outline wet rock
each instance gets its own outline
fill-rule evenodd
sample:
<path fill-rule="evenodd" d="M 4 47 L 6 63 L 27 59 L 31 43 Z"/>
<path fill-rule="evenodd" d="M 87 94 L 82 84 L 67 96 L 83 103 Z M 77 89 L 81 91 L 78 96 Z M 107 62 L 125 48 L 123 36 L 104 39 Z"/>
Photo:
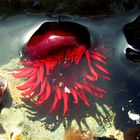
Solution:
<path fill-rule="evenodd" d="M 21 4 L 20 0 L 11 0 L 11 3 L 13 7 L 18 8 L 22 5 Z"/>
<path fill-rule="evenodd" d="M 134 4 L 135 5 L 133 0 L 123 0 L 123 5 L 126 11 L 128 11 L 134 8 Z"/>
<path fill-rule="evenodd" d="M 4 134 L 5 132 L 5 131 L 1 123 L 0 124 L 0 134 Z M 0 140 L 1 140 L 1 139 L 0 138 Z"/>
<path fill-rule="evenodd" d="M 135 128 L 131 128 L 127 130 L 124 134 L 124 140 L 140 140 L 140 127 L 133 127 Z"/>
<path fill-rule="evenodd" d="M 40 9 L 41 7 L 41 2 L 37 0 L 32 0 L 31 7 L 34 9 Z"/>
<path fill-rule="evenodd" d="M 7 83 L 3 76 L 0 75 L 0 108 L 2 108 L 5 100 L 7 87 Z"/>

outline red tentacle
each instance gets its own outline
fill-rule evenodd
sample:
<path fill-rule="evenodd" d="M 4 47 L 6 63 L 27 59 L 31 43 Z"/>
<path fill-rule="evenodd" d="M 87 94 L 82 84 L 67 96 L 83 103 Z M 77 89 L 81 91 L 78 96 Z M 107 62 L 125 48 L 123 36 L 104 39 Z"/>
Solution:
<path fill-rule="evenodd" d="M 64 103 L 63 116 L 67 113 L 68 109 L 68 101 L 69 97 L 66 92 L 65 94 L 65 91 L 62 91 L 62 94 Z"/>
<path fill-rule="evenodd" d="M 110 80 L 112 79 L 108 76 L 102 75 L 103 74 L 98 74 L 99 76 L 100 77 L 106 80 Z"/>
<path fill-rule="evenodd" d="M 83 76 L 87 79 L 91 81 L 95 81 L 95 78 L 89 75 L 90 74 L 86 74 Z"/>
<path fill-rule="evenodd" d="M 43 81 L 44 77 L 43 79 L 44 75 L 44 64 L 40 64 L 39 68 L 40 74 L 40 80 Z"/>
<path fill-rule="evenodd" d="M 94 90 L 97 90 L 95 91 L 106 93 L 106 90 L 100 88 L 87 81 L 84 81 L 84 85 L 85 84 L 90 87 Z"/>
<path fill-rule="evenodd" d="M 99 93 L 98 93 L 94 91 L 90 88 L 87 86 L 85 85 L 83 86 L 86 91 L 91 94 L 99 98 L 103 98 L 103 94 Z"/>
<path fill-rule="evenodd" d="M 31 61 L 20 61 L 20 63 L 24 65 L 33 66 L 35 64 Z"/>
<path fill-rule="evenodd" d="M 46 79 L 46 93 L 42 95 L 38 101 L 34 102 L 36 105 L 41 105 L 44 101 L 48 99 L 51 93 L 51 90 L 49 81 Z"/>
<path fill-rule="evenodd" d="M 95 66 L 103 72 L 103 73 L 108 74 L 110 73 L 104 68 L 100 65 L 96 63 L 95 62 Z"/>
<path fill-rule="evenodd" d="M 75 86 L 79 89 L 83 90 L 84 89 L 82 84 L 81 86 L 81 84 L 77 82 L 76 84 L 75 82 Z"/>
<path fill-rule="evenodd" d="M 57 86 L 56 85 L 55 90 L 59 100 L 62 98 L 61 91 L 59 87 Z"/>
<path fill-rule="evenodd" d="M 106 64 L 106 61 L 101 59 L 99 56 L 92 54 L 94 55 L 90 55 L 90 57 L 104 64 Z"/>
<path fill-rule="evenodd" d="M 51 113 L 55 110 L 56 110 L 57 105 L 59 101 L 59 96 L 58 98 L 57 94 L 55 94 L 54 101 L 52 106 L 49 112 L 50 113 Z"/>
<path fill-rule="evenodd" d="M 103 59 L 107 59 L 105 58 L 107 57 L 98 52 L 92 52 L 94 53 L 90 53 L 96 56 L 98 56 Z"/>
<path fill-rule="evenodd" d="M 27 91 L 20 94 L 25 97 L 30 95 L 36 88 L 37 87 L 33 86 Z"/>
<path fill-rule="evenodd" d="M 43 92 L 45 95 L 46 90 L 45 85 L 46 87 L 46 80 L 44 79 L 42 83 L 41 85 L 40 83 L 40 91 L 36 92 L 32 95 L 29 97 L 31 99 L 35 97 L 39 97 L 39 96 L 43 95 Z"/>
<path fill-rule="evenodd" d="M 36 77 L 36 76 L 37 75 L 32 76 L 28 79 L 26 83 L 25 83 L 21 86 L 20 86 L 15 87 L 19 90 L 25 90 L 31 87 L 32 86 L 34 81 L 35 81 Z"/>
<path fill-rule="evenodd" d="M 37 73 L 36 82 L 32 84 L 30 90 L 24 93 L 21 94 L 24 96 L 26 96 L 32 93 L 33 91 L 33 90 L 37 89 L 41 81 L 40 82 L 39 75 L 39 70 Z"/>
<path fill-rule="evenodd" d="M 89 67 L 91 64 L 90 59 L 90 55 L 88 50 L 86 51 L 85 52 L 86 57 Z"/>
<path fill-rule="evenodd" d="M 95 78 L 96 81 L 98 79 L 98 75 L 96 71 L 95 71 L 91 65 L 89 67 L 90 72 L 92 73 Z"/>
<path fill-rule="evenodd" d="M 17 78 L 24 78 L 30 76 L 33 71 L 33 68 L 30 68 L 25 71 L 22 71 L 18 73 L 14 73 L 13 76 Z"/>
<path fill-rule="evenodd" d="M 70 89 L 72 96 L 73 94 L 74 102 L 76 105 L 78 102 L 78 97 L 76 91 L 72 88 Z"/>
<path fill-rule="evenodd" d="M 80 93 L 77 89 L 76 93 L 77 91 L 77 94 L 81 99 L 87 106 L 91 106 L 90 105 L 89 101 L 85 95 L 82 91 Z"/>

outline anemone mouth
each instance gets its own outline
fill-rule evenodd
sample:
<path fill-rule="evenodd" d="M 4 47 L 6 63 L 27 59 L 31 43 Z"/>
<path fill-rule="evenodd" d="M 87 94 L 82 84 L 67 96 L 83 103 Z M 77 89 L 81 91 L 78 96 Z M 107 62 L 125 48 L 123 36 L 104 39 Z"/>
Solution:
<path fill-rule="evenodd" d="M 106 80 L 110 80 L 109 71 L 105 67 L 107 63 L 106 61 L 107 57 L 105 56 L 96 49 L 94 47 L 90 47 L 90 36 L 88 30 L 84 27 L 76 23 L 68 22 L 60 22 L 58 23 L 54 22 L 49 22 L 43 24 L 33 35 L 30 39 L 27 45 L 24 50 L 25 55 L 27 59 L 20 62 L 24 67 L 17 69 L 13 76 L 17 78 L 23 78 L 26 80 L 24 84 L 16 88 L 23 91 L 22 95 L 27 98 L 31 100 L 38 106 L 49 100 L 51 96 L 54 96 L 52 105 L 49 112 L 51 113 L 55 111 L 61 101 L 63 101 L 63 116 L 67 113 L 70 108 L 69 103 L 69 98 L 73 97 L 73 103 L 77 105 L 81 99 L 85 105 L 90 106 L 90 103 L 86 95 L 88 93 L 98 98 L 103 98 L 106 91 L 103 89 L 96 86 L 95 81 L 101 78 Z"/>

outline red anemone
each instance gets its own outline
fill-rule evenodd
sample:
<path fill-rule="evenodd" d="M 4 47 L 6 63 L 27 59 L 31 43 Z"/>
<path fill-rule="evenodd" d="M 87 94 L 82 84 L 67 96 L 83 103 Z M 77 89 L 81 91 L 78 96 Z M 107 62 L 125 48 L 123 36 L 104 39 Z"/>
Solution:
<path fill-rule="evenodd" d="M 79 103 L 79 99 L 83 101 L 87 106 L 90 106 L 90 103 L 86 95 L 86 94 L 90 94 L 95 96 L 98 98 L 103 98 L 105 90 L 95 85 L 95 83 L 98 79 L 103 78 L 110 81 L 108 70 L 104 67 L 106 64 L 106 56 L 97 51 L 94 47 L 90 47 L 89 43 L 87 43 L 87 35 L 81 35 L 82 32 L 81 29 L 78 31 L 74 31 L 78 29 L 77 28 L 73 31 L 72 27 L 69 28 L 60 23 L 54 23 L 58 26 L 48 26 L 47 30 L 47 31 L 43 28 L 38 31 L 32 36 L 24 50 L 25 55 L 27 59 L 20 63 L 24 66 L 16 70 L 17 72 L 12 75 L 17 78 L 26 78 L 27 81 L 21 86 L 18 86 L 17 89 L 25 91 L 21 94 L 25 97 L 31 99 L 35 99 L 34 102 L 36 105 L 40 105 L 50 99 L 50 97 L 53 93 L 54 99 L 50 111 L 51 112 L 55 111 L 58 104 L 62 101 L 64 106 L 63 114 L 64 116 L 69 109 L 69 98 L 73 96 L 73 103 L 77 105 Z"/>

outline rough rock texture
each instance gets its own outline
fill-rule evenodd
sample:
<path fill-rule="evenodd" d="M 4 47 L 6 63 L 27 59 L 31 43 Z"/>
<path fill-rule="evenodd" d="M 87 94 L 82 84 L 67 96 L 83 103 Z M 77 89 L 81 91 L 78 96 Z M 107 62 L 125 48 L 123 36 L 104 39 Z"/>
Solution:
<path fill-rule="evenodd" d="M 93 15 L 110 15 L 122 12 L 123 11 L 128 11 L 136 7 L 140 8 L 140 1 L 138 0 L 107 0 L 109 1 L 103 0 L 61 0 L 52 0 L 54 1 L 48 0 L 0 0 L 0 16 L 4 17 L 8 15 L 20 13 L 25 11 L 32 12 L 42 12 L 57 13 L 83 15 Z"/>

